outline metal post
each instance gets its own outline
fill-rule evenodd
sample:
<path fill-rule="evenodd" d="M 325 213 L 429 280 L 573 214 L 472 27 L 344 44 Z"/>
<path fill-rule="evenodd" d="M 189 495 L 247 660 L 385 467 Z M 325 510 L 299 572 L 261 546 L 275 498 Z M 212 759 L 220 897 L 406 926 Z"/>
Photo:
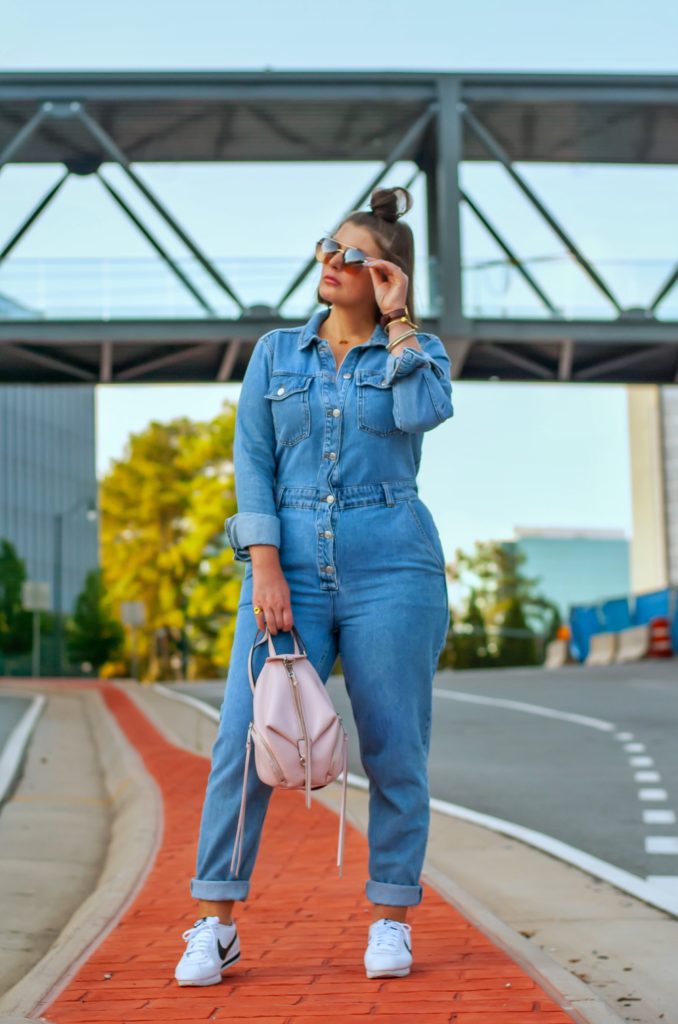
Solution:
<path fill-rule="evenodd" d="M 62 624 L 61 620 L 62 606 L 62 568 L 63 546 L 63 513 L 54 513 L 54 600 L 56 659 L 56 674 L 60 675 L 62 668 Z"/>
<path fill-rule="evenodd" d="M 40 616 L 40 611 L 34 608 L 33 615 L 32 659 L 32 675 L 35 679 L 40 676 L 41 653 Z"/>
<path fill-rule="evenodd" d="M 462 123 L 460 109 L 460 85 L 458 80 L 446 76 L 440 78 L 439 89 L 440 101 L 437 122 L 436 185 L 433 195 L 437 204 L 437 215 L 438 273 L 441 299 L 440 318 L 440 330 L 443 335 L 457 335 L 465 333 L 465 319 L 463 310 L 459 170 L 462 157 Z"/>

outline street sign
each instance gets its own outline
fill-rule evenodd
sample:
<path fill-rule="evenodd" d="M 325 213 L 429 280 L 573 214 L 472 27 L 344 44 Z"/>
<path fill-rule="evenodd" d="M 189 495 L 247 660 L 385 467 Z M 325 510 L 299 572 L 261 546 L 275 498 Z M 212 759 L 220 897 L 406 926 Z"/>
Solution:
<path fill-rule="evenodd" d="M 52 608 L 50 584 L 48 582 L 36 581 L 24 581 L 22 584 L 21 596 L 23 608 L 30 611 L 50 611 Z"/>
<path fill-rule="evenodd" d="M 144 601 L 135 600 L 133 601 L 126 601 L 121 603 L 121 616 L 123 624 L 135 627 L 144 625 L 146 618 Z"/>

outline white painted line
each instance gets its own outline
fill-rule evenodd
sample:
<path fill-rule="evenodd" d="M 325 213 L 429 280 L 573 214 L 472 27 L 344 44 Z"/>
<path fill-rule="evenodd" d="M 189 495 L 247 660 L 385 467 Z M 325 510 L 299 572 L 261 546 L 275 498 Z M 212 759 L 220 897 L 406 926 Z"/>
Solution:
<path fill-rule="evenodd" d="M 643 768 L 649 768 L 653 766 L 654 762 L 652 758 L 648 756 L 633 756 L 629 758 L 629 764 L 634 767 Z"/>
<path fill-rule="evenodd" d="M 8 737 L 0 756 L 0 801 L 4 799 L 14 780 L 25 749 L 40 714 L 46 702 L 46 697 L 37 694 L 31 702 L 29 706 Z"/>
<path fill-rule="evenodd" d="M 457 691 L 434 688 L 433 693 L 434 697 L 468 703 L 498 707 L 519 712 L 550 718 L 584 726 L 604 732 L 611 732 L 617 727 L 611 722 L 596 718 L 558 710 L 539 705 L 500 698 L 490 697 Z"/>
<path fill-rule="evenodd" d="M 651 854 L 668 854 L 673 855 L 678 854 L 678 837 L 668 836 L 649 836 L 645 838 L 645 852 Z"/>
<path fill-rule="evenodd" d="M 642 811 L 643 822 L 647 824 L 665 824 L 670 825 L 676 823 L 676 815 L 674 811 L 661 809 L 648 809 Z"/>
<path fill-rule="evenodd" d="M 645 752 L 646 748 L 644 744 L 636 742 L 627 743 L 623 746 L 625 750 L 630 753 L 641 753 Z"/>
<path fill-rule="evenodd" d="M 634 779 L 636 782 L 647 783 L 657 783 L 661 782 L 661 777 L 660 773 L 656 771 L 643 770 L 634 772 Z"/>
<path fill-rule="evenodd" d="M 634 734 L 630 732 L 617 732 L 614 738 L 620 741 L 624 742 L 628 741 L 633 740 Z"/>
<path fill-rule="evenodd" d="M 169 687 L 159 683 L 153 683 L 153 689 L 170 699 L 187 704 L 202 712 L 207 717 L 218 723 L 220 720 L 220 712 L 215 708 L 204 701 L 184 693 L 174 691 Z"/>
<path fill-rule="evenodd" d="M 638 796 L 641 801 L 665 801 L 668 797 L 667 790 L 660 788 L 647 788 L 638 790 Z"/>
<path fill-rule="evenodd" d="M 678 898 L 678 876 L 672 876 L 652 875 L 647 877 L 648 883 L 663 889 L 670 894 Z"/>
<path fill-rule="evenodd" d="M 447 815 L 469 821 L 497 832 L 514 837 L 607 882 L 649 904 L 674 915 L 678 916 L 678 895 L 672 891 L 643 879 L 552 837 L 516 824 L 431 797 L 430 804 L 431 808 Z M 190 701 L 204 714 L 211 718 L 218 714 L 213 708 L 201 701 L 181 694 L 174 694 L 161 684 L 153 684 L 156 690 L 166 696 Z M 346 775 L 348 784 L 356 788 L 369 791 L 368 779 L 350 772 Z"/>

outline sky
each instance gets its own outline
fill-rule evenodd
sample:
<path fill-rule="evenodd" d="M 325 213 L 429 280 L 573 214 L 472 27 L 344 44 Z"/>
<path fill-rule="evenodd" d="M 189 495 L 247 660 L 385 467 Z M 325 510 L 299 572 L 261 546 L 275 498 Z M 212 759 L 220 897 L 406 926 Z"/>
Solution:
<path fill-rule="evenodd" d="M 438 70 L 660 73 L 678 71 L 678 4 L 656 0 L 641 5 L 623 0 L 571 0 L 567 3 L 425 0 L 374 5 L 347 0 L 335 5 L 273 0 L 245 4 L 222 0 L 116 0 L 115 5 L 69 0 L 1 0 L 0 70 Z M 621 529 L 629 535 L 632 529 L 625 388 L 618 386 L 490 383 L 454 382 L 455 417 L 426 435 L 420 479 L 420 493 L 435 515 L 447 555 L 480 539 L 510 536 L 515 526 Z M 377 166 L 359 162 L 340 165 L 143 166 L 142 173 L 210 255 L 222 264 L 249 302 L 274 297 L 306 257 L 313 240 L 331 226 L 369 180 Z M 55 314 L 75 309 L 110 317 L 118 311 L 185 313 L 191 306 L 158 265 L 145 244 L 92 179 L 72 180 L 0 270 L 0 292 Z M 672 217 L 678 195 L 678 174 L 672 168 L 525 166 L 519 169 L 630 306 L 648 297 L 676 258 Z M 606 305 L 562 255 L 562 246 L 498 167 L 465 163 L 461 182 L 525 257 L 541 267 L 542 279 L 571 312 L 606 316 Z M 97 463 L 99 475 L 123 452 L 127 436 L 154 419 L 215 414 L 224 398 L 237 399 L 237 385 L 116 385 L 97 388 Z M 499 264 L 497 248 L 465 210 L 462 221 L 467 304 L 471 314 L 522 311 L 531 300 Z M 5 239 L 59 174 L 59 167 L 16 167 L 0 172 L 0 239 Z M 423 253 L 425 222 L 420 179 L 414 185 L 415 205 L 408 218 Z M 176 256 L 183 251 L 144 206 L 144 213 Z M 137 206 L 139 201 L 114 166 L 103 170 Z M 302 323 L 308 318 L 308 289 L 288 311 Z M 403 184 L 413 169 L 404 163 L 393 168 L 385 184 Z M 418 296 L 425 304 L 426 266 L 418 266 Z M 663 308 L 675 316 L 678 296 Z"/>

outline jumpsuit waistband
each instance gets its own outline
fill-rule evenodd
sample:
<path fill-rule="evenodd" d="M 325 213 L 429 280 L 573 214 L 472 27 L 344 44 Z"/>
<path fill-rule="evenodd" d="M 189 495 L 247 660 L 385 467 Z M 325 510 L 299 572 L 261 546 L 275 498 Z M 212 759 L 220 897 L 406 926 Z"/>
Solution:
<path fill-rule="evenodd" d="M 367 484 L 330 487 L 275 485 L 276 507 L 287 506 L 306 508 L 315 508 L 327 504 L 334 504 L 339 508 L 347 508 L 371 505 L 394 505 L 397 500 L 405 500 L 418 496 L 418 490 L 416 478 L 390 481 L 383 481 Z M 334 499 L 328 503 L 328 497 Z"/>

